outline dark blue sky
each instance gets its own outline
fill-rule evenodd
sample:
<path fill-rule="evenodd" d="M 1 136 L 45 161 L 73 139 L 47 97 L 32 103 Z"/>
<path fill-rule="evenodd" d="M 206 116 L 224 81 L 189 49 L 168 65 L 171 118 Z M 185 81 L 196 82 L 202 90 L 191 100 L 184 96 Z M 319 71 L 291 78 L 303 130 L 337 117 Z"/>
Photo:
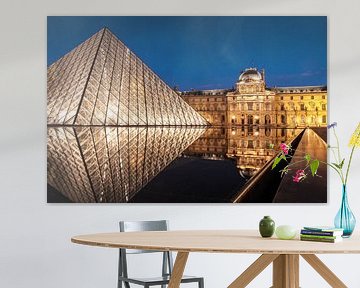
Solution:
<path fill-rule="evenodd" d="M 134 52 L 167 83 L 171 86 L 179 85 L 180 90 L 199 89 L 228 88 L 233 86 L 242 70 L 249 67 L 264 68 L 266 73 L 266 82 L 268 86 L 327 85 L 327 20 L 326 16 L 316 17 L 309 16 L 303 17 L 147 17 L 140 16 L 116 17 L 72 17 L 52 16 L 47 18 L 48 24 L 48 51 L 47 60 L 49 65 L 58 59 L 105 26 L 107 27 Z"/>

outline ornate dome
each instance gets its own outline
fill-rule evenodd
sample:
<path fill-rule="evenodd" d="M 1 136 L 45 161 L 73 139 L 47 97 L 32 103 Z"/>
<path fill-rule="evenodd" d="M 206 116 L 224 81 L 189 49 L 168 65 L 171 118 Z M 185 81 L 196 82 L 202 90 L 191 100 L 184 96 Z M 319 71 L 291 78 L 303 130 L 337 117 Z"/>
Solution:
<path fill-rule="evenodd" d="M 245 69 L 245 71 L 241 73 L 241 74 L 239 77 L 239 82 L 258 82 L 262 80 L 263 80 L 262 74 L 255 68 L 247 68 L 249 69 Z"/>

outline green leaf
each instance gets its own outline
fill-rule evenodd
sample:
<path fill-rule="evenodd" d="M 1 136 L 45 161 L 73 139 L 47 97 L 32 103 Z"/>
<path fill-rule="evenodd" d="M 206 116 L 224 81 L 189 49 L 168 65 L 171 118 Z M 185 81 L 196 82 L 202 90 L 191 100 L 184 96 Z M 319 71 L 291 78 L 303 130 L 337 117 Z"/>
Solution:
<path fill-rule="evenodd" d="M 273 170 L 281 160 L 282 158 L 282 156 L 277 156 L 274 160 L 272 167 Z"/>
<path fill-rule="evenodd" d="M 273 169 L 278 165 L 281 160 L 285 160 L 286 162 L 286 156 L 282 153 L 281 155 L 277 156 L 274 160 L 273 164 L 272 165 L 272 169 Z"/>
<path fill-rule="evenodd" d="M 306 159 L 307 163 L 308 164 L 309 164 L 311 160 L 311 156 L 308 154 L 307 154 L 303 157 Z"/>
<path fill-rule="evenodd" d="M 340 166 L 336 163 L 334 162 L 330 163 L 336 167 L 336 168 L 340 169 Z"/>
<path fill-rule="evenodd" d="M 340 164 L 334 163 L 335 162 L 331 163 L 331 164 L 338 168 L 340 170 L 341 170 L 344 164 L 345 159 L 343 159 Z"/>
<path fill-rule="evenodd" d="M 340 164 L 339 167 L 339 169 L 343 169 L 342 168 L 344 164 L 345 159 L 343 159 Z"/>
<path fill-rule="evenodd" d="M 310 169 L 313 177 L 314 175 L 315 177 L 315 173 L 316 174 L 320 163 L 319 160 L 315 160 L 317 159 L 313 160 L 310 164 Z"/>

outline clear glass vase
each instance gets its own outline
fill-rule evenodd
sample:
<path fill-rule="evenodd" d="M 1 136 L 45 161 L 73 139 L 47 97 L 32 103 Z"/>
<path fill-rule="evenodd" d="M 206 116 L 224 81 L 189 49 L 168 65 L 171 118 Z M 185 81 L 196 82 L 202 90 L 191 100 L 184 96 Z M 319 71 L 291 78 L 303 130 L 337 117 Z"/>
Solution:
<path fill-rule="evenodd" d="M 340 208 L 335 218 L 334 223 L 335 227 L 337 228 L 341 228 L 344 230 L 343 233 L 343 237 L 349 237 L 351 236 L 353 232 L 355 227 L 356 221 L 355 217 L 350 208 L 348 202 L 347 192 L 347 188 L 346 185 L 343 185 L 342 192 L 342 199 Z"/>

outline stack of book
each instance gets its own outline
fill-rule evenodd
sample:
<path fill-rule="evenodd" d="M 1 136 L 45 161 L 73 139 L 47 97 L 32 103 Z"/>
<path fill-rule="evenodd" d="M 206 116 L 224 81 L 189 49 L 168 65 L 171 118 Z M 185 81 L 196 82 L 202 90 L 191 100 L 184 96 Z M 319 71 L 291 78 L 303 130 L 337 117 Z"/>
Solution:
<path fill-rule="evenodd" d="M 339 228 L 329 227 L 304 227 L 301 231 L 300 235 L 300 239 L 303 241 L 309 241 L 324 242 L 335 243 L 341 241 L 342 241 L 343 229 Z"/>

